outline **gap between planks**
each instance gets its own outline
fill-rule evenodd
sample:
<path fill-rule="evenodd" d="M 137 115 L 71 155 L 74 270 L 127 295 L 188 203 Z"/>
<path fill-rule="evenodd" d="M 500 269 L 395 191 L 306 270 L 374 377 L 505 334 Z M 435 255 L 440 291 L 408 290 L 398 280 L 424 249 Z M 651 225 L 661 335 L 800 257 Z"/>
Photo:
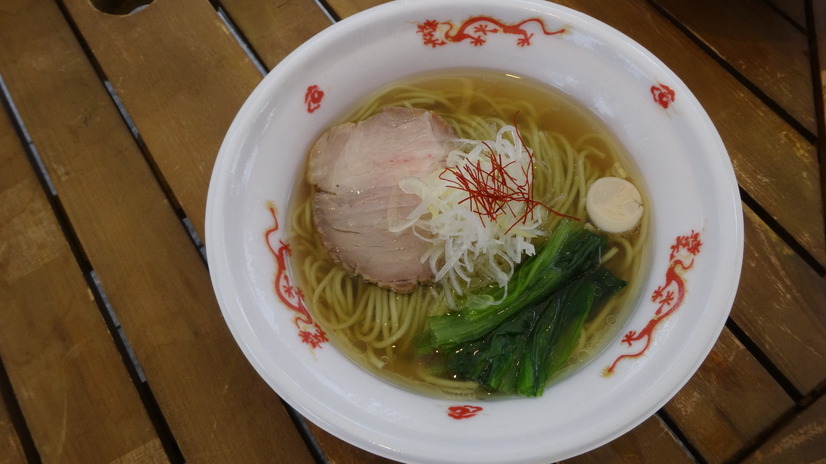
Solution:
<path fill-rule="evenodd" d="M 171 462 L 184 462 L 184 458 L 144 376 L 139 363 L 132 353 L 132 349 L 118 322 L 114 311 L 108 303 L 108 298 L 81 250 L 81 254 L 89 269 L 89 273 L 84 273 L 92 288 L 97 302 L 114 338 L 117 333 L 116 342 L 141 397 Z M 204 264 L 208 267 L 206 248 L 203 241 L 183 209 L 143 140 L 141 134 L 84 38 L 73 21 L 64 4 L 59 0 L 58 4 L 63 15 L 114 104 L 167 199 L 171 204 L 194 247 L 198 250 Z M 219 2 L 210 2 L 220 19 L 263 77 L 269 72 L 265 65 Z M 321 447 L 303 417 L 282 400 L 281 402 L 286 409 L 315 461 L 321 463 L 326 463 L 327 459 Z M 38 176 L 44 179 L 55 197 L 54 188 L 42 163 L 38 161 Z M 315 2 L 329 18 L 333 19 L 331 10 L 319 1 Z M 70 227 L 64 213 L 61 222 Z M 77 244 L 77 240 L 73 233 L 70 242 Z M 24 128 L 18 114 L 15 120 Z M 30 147 L 35 147 L 29 140 Z"/>
<path fill-rule="evenodd" d="M 31 166 L 43 189 L 51 209 L 86 283 L 130 378 L 140 398 L 170 462 L 181 464 L 184 460 L 150 388 L 134 355 L 130 343 L 121 329 L 113 310 L 108 303 L 108 299 L 80 243 L 37 150 L 5 84 L 0 75 L 0 98 L 11 119 Z M 41 459 L 10 384 L 5 389 L 6 372 L 0 359 L 0 392 L 6 401 L 20 441 L 29 462 L 40 463 Z"/>

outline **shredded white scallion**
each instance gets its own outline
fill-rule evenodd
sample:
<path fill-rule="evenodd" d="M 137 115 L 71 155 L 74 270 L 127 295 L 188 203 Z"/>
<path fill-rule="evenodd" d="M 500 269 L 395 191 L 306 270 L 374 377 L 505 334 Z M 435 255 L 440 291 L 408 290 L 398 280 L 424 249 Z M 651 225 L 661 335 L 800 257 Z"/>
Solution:
<path fill-rule="evenodd" d="M 504 200 L 495 214 L 482 214 L 466 189 L 460 188 L 457 172 L 481 174 L 477 179 L 485 179 L 484 174 L 497 174 L 497 180 L 490 180 L 489 189 L 502 189 L 501 182 L 512 183 L 513 189 L 532 185 L 532 155 L 523 144 L 514 125 L 506 125 L 499 130 L 495 140 L 477 140 L 459 139 L 456 149 L 450 152 L 447 159 L 447 169 L 431 173 L 426 179 L 406 178 L 399 183 L 404 192 L 417 195 L 422 201 L 404 220 L 391 225 L 391 230 L 396 231 L 412 228 L 416 235 L 432 244 L 421 260 L 428 263 L 437 281 L 453 291 L 447 292 L 449 305 L 454 307 L 455 301 L 451 293 L 461 297 L 471 285 L 489 280 L 505 288 L 515 269 L 525 255 L 533 255 L 535 250 L 531 240 L 545 233 L 539 228 L 547 213 L 544 208 L 533 208 L 526 214 L 529 205 L 517 198 L 511 201 Z M 483 194 L 487 184 L 477 180 L 476 187 Z M 498 169 L 492 164 L 498 161 Z"/>

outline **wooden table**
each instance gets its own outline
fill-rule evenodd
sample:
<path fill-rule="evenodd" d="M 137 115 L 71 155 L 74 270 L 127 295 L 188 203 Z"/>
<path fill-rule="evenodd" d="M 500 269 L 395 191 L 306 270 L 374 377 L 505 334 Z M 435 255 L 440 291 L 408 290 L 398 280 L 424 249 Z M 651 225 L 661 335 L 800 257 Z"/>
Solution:
<path fill-rule="evenodd" d="M 386 462 L 324 432 L 289 409 L 254 372 L 228 331 L 214 297 L 203 252 L 205 198 L 211 171 L 222 138 L 237 110 L 265 73 L 297 46 L 333 22 L 381 2 L 374 0 L 1 0 L 0 5 L 0 72 L 4 107 L 0 115 L 0 462 L 108 463 L 179 462 L 326 462 L 343 463 Z M 567 5 L 606 22 L 641 43 L 681 76 L 710 114 L 728 149 L 739 180 L 745 217 L 745 252 L 742 278 L 732 313 L 716 346 L 691 381 L 657 414 L 614 442 L 567 462 L 724 463 L 800 463 L 826 460 L 826 246 L 823 215 L 826 141 L 823 82 L 826 78 L 826 3 L 822 0 L 562 0 Z"/>

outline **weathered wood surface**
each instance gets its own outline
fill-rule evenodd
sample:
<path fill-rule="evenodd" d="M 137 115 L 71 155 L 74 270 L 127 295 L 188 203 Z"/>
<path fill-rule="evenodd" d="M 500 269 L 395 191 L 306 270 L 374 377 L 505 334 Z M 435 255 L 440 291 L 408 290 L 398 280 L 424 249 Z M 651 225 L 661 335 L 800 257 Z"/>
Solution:
<path fill-rule="evenodd" d="M 747 209 L 744 213 L 746 226 L 746 243 L 742 276 L 737 298 L 732 313 L 732 318 L 800 393 L 809 394 L 826 380 L 826 314 L 823 310 L 826 305 L 826 281 L 808 266 L 796 255 L 751 211 Z"/>
<path fill-rule="evenodd" d="M 0 175 L 0 238 L 4 244 L 0 252 L 0 291 L 8 305 L 26 305 L 27 294 L 32 288 L 18 290 L 11 288 L 17 280 L 25 278 L 27 274 L 44 275 L 46 271 L 38 271 L 49 261 L 56 260 L 61 253 L 60 234 L 50 237 L 44 233 L 34 240 L 23 232 L 35 222 L 45 222 L 53 227 L 45 197 L 28 165 L 23 152 L 23 148 L 7 115 L 3 112 L 0 116 L 0 146 L 5 147 L 0 153 L 0 166 L 4 167 Z M 15 379 L 7 379 L 5 371 L 0 379 L 0 454 L 11 463 L 25 463 L 25 454 L 21 442 L 22 424 L 15 425 L 9 405 L 18 410 L 22 407 L 16 401 L 15 390 L 28 389 L 39 394 L 44 392 L 43 379 L 49 380 L 43 374 L 50 367 L 62 368 L 61 363 L 45 362 L 33 368 L 35 381 L 30 382 L 12 369 Z M 23 351 L 15 338 L 2 336 L 2 331 L 20 330 L 20 324 L 7 326 L 0 327 L 0 355 L 5 363 L 15 363 L 14 357 Z M 46 426 L 50 423 L 49 419 L 56 420 L 60 411 L 44 410 L 45 414 L 39 414 L 39 418 L 45 420 Z M 82 292 L 85 286 L 81 282 L 75 290 Z M 0 313 L 0 321 L 7 319 Z M 66 295 L 71 295 L 71 291 L 67 289 Z M 47 426 L 43 433 L 48 434 Z M 10 314 L 13 318 L 18 314 Z"/>
<path fill-rule="evenodd" d="M 714 56 L 718 58 L 749 82 L 810 133 L 816 133 L 813 93 L 807 35 L 788 19 L 780 15 L 764 0 L 739 0 L 735 2 L 720 2 L 712 0 L 700 0 L 689 3 L 676 0 L 656 0 L 656 4 L 673 17 Z"/>
<path fill-rule="evenodd" d="M 202 237 L 206 192 L 214 158 L 231 119 L 267 69 L 336 20 L 384 2 L 375 0 L 328 0 L 329 12 L 314 0 L 289 0 L 284 2 L 180 0 L 129 1 L 107 0 L 8 0 L 0 4 L 0 75 L 38 154 L 58 196 L 46 191 L 25 152 L 28 141 L 14 130 L 7 110 L 0 118 L 0 302 L 0 355 L 13 391 L 1 399 L 22 413 L 25 431 L 0 406 L 0 456 L 17 463 L 33 455 L 45 462 L 388 462 L 292 417 L 279 399 L 253 371 L 230 336 L 214 299 L 205 262 L 181 217 Z M 809 19 L 804 0 L 739 0 L 693 4 L 668 0 L 564 0 L 560 3 L 598 18 L 640 42 L 680 75 L 708 111 L 729 150 L 744 197 L 746 244 L 742 277 L 729 325 L 698 372 L 661 412 L 618 439 L 568 462 L 756 462 L 811 462 L 823 458 L 824 390 L 826 386 L 826 248 L 823 219 L 823 164 L 818 164 L 816 135 L 824 133 L 822 91 L 813 84 L 809 58 L 826 56 L 826 44 L 810 51 L 809 35 L 826 28 L 823 2 L 811 2 Z M 95 4 L 129 11 L 141 4 L 149 5 L 133 14 L 103 14 Z M 129 126 L 106 89 L 115 91 L 134 127 Z M 133 352 L 137 367 L 119 345 L 121 333 Z M 90 273 L 99 279 L 101 295 L 90 288 Z M 109 302 L 114 318 L 100 309 Z M 83 409 L 92 397 L 104 399 Z"/>
<path fill-rule="evenodd" d="M 801 29 L 805 28 L 807 23 L 806 6 L 806 0 L 767 0 L 767 3 L 777 10 L 781 15 L 789 19 L 794 24 Z"/>
<path fill-rule="evenodd" d="M 813 83 L 818 132 L 818 157 L 820 164 L 821 198 L 822 204 L 826 206 L 826 3 L 814 1 L 808 3 L 809 7 L 810 19 L 807 23 L 810 42 L 815 49 L 813 54 Z M 824 221 L 826 221 L 826 211 L 824 211 Z"/>
<path fill-rule="evenodd" d="M 6 114 L 0 114 L 0 163 L 4 167 L 0 173 L 0 243 L 4 244 L 2 250 L 0 291 L 3 296 L 3 309 L 0 313 L 0 350 L 12 389 L 26 418 L 26 422 L 43 460 L 55 462 L 110 462 L 128 455 L 139 454 L 155 462 L 165 462 L 164 451 L 129 376 L 69 245 Z"/>
<path fill-rule="evenodd" d="M 209 3 L 201 0 L 159 1 L 134 14 L 119 16 L 106 15 L 98 11 L 87 0 L 67 0 L 65 4 L 69 14 L 98 63 L 122 101 L 141 136 L 150 157 L 178 203 L 203 238 L 205 196 L 215 157 L 228 127 L 238 109 L 262 77 L 258 71 Z"/>
<path fill-rule="evenodd" d="M 686 437 L 711 464 L 727 462 L 738 454 L 739 450 L 755 439 L 766 429 L 774 424 L 781 416 L 794 407 L 793 401 L 735 337 L 728 330 L 724 330 L 716 345 L 698 371 L 684 388 L 666 405 L 665 410 Z"/>
<path fill-rule="evenodd" d="M 688 464 L 694 461 L 682 446 L 678 440 L 658 417 L 654 416 L 646 420 L 636 428 L 615 440 L 591 452 L 563 461 L 567 464 L 593 464 L 631 462 Z"/>
<path fill-rule="evenodd" d="M 4 456 L 5 462 L 9 464 L 21 464 L 26 462 L 25 453 L 20 442 L 17 430 L 15 428 L 6 408 L 6 400 L 0 403 L 0 455 Z"/>
<path fill-rule="evenodd" d="M 291 462 L 311 462 L 311 457 L 291 419 L 279 399 L 255 373 L 233 341 L 216 305 L 206 267 L 149 164 L 120 115 L 58 6 L 47 0 L 20 0 L 11 11 L 0 16 L 2 32 L 15 30 L 14 35 L 4 36 L 0 69 L 59 195 L 77 237 L 100 281 L 131 345 L 183 458 L 190 462 L 258 462 L 264 457 Z M 113 56 L 128 48 L 136 68 L 123 72 L 136 80 L 139 67 L 146 70 L 144 91 L 158 96 L 145 119 L 160 130 L 144 138 L 148 151 L 174 150 L 175 156 L 166 157 L 180 172 L 180 184 L 169 180 L 184 205 L 194 203 L 196 212 L 202 217 L 207 177 L 223 132 L 243 98 L 260 77 L 205 4 L 194 1 L 207 20 L 199 22 L 194 8 L 181 2 L 158 2 L 180 11 L 160 11 L 165 18 L 155 30 L 120 21 L 151 13 L 156 4 L 133 17 L 103 16 L 91 11 L 89 3 L 77 2 L 75 19 L 81 27 L 84 16 L 99 26 L 109 20 L 118 31 L 106 40 L 122 40 L 123 50 L 110 49 Z M 176 42 L 166 34 L 198 31 L 196 24 L 216 30 L 199 32 L 223 44 L 237 56 L 234 61 L 201 47 L 195 34 L 188 42 Z M 175 67 L 187 56 L 189 67 L 164 76 L 162 66 L 146 66 L 164 54 Z M 209 64 L 200 60 L 223 62 L 219 82 L 203 78 Z M 127 39 L 140 31 L 153 32 L 160 44 Z M 140 42 L 155 50 L 155 55 L 140 55 Z M 109 68 L 106 75 L 116 84 L 121 78 Z M 196 199 L 186 200 L 194 185 L 198 185 Z M 187 24 L 170 24 L 171 18 L 188 19 Z M 199 101 L 205 108 L 192 108 L 190 101 Z M 190 87 L 179 76 L 191 76 Z M 96 56 L 103 63 L 106 48 Z M 208 91 L 209 85 L 220 85 L 220 89 Z M 198 91 L 215 97 L 202 99 Z M 147 106 L 148 98 L 135 98 Z M 50 450 L 38 448 L 42 457 Z M 195 57 L 190 49 L 202 50 Z M 247 81 L 239 91 L 239 81 Z"/>
<path fill-rule="evenodd" d="M 242 33 L 264 65 L 266 69 L 271 69 L 292 51 L 313 36 L 333 23 L 332 19 L 323 11 L 317 7 L 313 0 L 291 0 L 280 2 L 263 2 L 252 0 L 224 0 L 222 4 L 228 15 Z"/>
<path fill-rule="evenodd" d="M 804 463 L 822 463 L 826 457 L 826 398 L 821 396 L 815 403 L 798 413 L 766 442 L 762 445 L 750 456 L 744 462 L 748 464 L 769 464 Z"/>

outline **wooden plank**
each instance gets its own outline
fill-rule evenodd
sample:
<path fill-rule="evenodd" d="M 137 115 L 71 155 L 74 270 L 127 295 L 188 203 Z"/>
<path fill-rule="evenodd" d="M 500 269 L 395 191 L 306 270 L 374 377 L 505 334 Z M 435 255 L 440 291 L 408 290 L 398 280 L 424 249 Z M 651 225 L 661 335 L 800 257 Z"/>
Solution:
<path fill-rule="evenodd" d="M 814 33 L 816 52 L 816 62 L 818 66 L 817 73 L 819 76 L 819 85 L 815 100 L 819 106 L 820 115 L 819 124 L 819 134 L 821 137 L 821 143 L 826 135 L 826 5 L 822 2 L 812 2 L 812 24 L 814 28 Z"/>
<path fill-rule="evenodd" d="M 826 4 L 821 1 L 811 1 L 811 12 L 812 17 L 810 35 L 813 36 L 813 41 L 816 54 L 813 58 L 813 64 L 816 65 L 814 81 L 815 81 L 815 96 L 816 112 L 818 116 L 818 156 L 820 163 L 821 199 L 826 206 Z M 826 217 L 826 211 L 823 211 L 824 217 Z"/>
<path fill-rule="evenodd" d="M 337 16 L 343 19 L 371 7 L 386 3 L 391 0 L 332 0 L 327 2 L 333 10 Z"/>
<path fill-rule="evenodd" d="M 822 396 L 812 404 L 794 417 L 790 423 L 772 436 L 769 440 L 744 461 L 745 464 L 776 464 L 799 463 L 821 463 L 826 462 L 826 397 Z"/>
<path fill-rule="evenodd" d="M 826 262 L 819 176 L 815 147 L 763 104 L 687 37 L 675 30 L 675 26 L 644 0 L 627 0 L 620 5 L 610 0 L 563 0 L 559 2 L 603 21 L 630 36 L 665 62 L 688 86 L 706 109 L 721 135 L 731 157 L 740 186 L 752 197 L 822 264 Z"/>
<path fill-rule="evenodd" d="M 45 462 L 113 462 L 138 450 L 144 450 L 147 462 L 167 462 L 166 455 L 75 259 L 17 137 L 6 112 L 0 111 L 0 195 L 0 300 L 3 306 L 0 316 L 0 353 L 10 381 L 41 459 Z M 0 456 L 22 460 L 24 456 L 9 421 L 0 417 L 0 436 L 11 440 L 0 444 Z M 0 43 L 5 43 L 6 26 L 1 18 Z"/>
<path fill-rule="evenodd" d="M 26 457 L 18 434 L 8 408 L 6 404 L 15 404 L 18 408 L 17 400 L 10 386 L 0 385 L 0 455 L 7 459 L 9 464 L 26 463 Z M 7 156 L 16 157 L 22 155 L 19 143 L 6 113 L 0 110 L 0 146 L 7 147 L 10 152 Z M 0 276 L 7 280 L 6 250 L 0 246 Z M 0 174 L 0 191 L 5 191 L 6 184 L 4 175 Z M 5 285 L 0 287 L 0 299 L 5 300 L 5 295 L 2 289 Z M 7 221 L 12 219 L 0 216 L 0 220 Z M 12 170 L 11 166 L 7 168 L 3 162 L 4 169 Z M 0 382 L 6 383 L 6 379 L 0 379 Z M 4 234 L 0 226 L 0 235 Z M 2 359 L 2 353 L 0 353 L 0 359 Z M 0 157 L 4 156 L 0 152 Z"/>
<path fill-rule="evenodd" d="M 753 440 L 766 428 L 772 425 L 784 413 L 794 407 L 794 402 L 728 330 L 724 330 L 715 346 L 698 371 L 680 392 L 666 405 L 665 410 L 686 437 L 709 464 L 726 462 Z"/>
<path fill-rule="evenodd" d="M 777 366 L 802 393 L 809 392 L 826 379 L 826 311 L 826 281 L 809 267 L 796 255 L 751 211 L 746 209 L 744 213 L 746 242 L 741 280 L 732 314 L 732 318 Z"/>
<path fill-rule="evenodd" d="M 252 369 L 230 335 L 214 298 L 207 270 L 130 133 L 55 3 L 49 0 L 17 0 L 13 14 L 0 14 L 0 70 L 61 197 L 69 220 L 96 271 L 184 457 L 189 462 L 312 462 L 311 456 L 279 399 Z M 167 14 L 193 22 L 173 25 L 179 29 L 194 30 L 200 14 L 183 3 L 155 2 L 145 12 L 158 5 L 180 5 L 185 14 Z M 222 93 L 198 87 L 174 98 L 161 89 L 153 94 L 169 97 L 168 106 L 174 107 L 178 100 L 205 95 L 218 96 Z M 202 58 L 208 54 L 187 49 L 198 45 L 188 40 L 165 51 L 172 58 L 195 54 Z M 200 143 L 187 155 L 201 158 L 201 167 L 191 170 L 194 177 L 210 162 L 215 150 L 199 150 Z M 234 70 L 245 62 L 226 62 L 213 72 L 238 76 Z M 158 108 L 157 120 L 180 130 L 170 118 L 170 108 Z M 223 102 L 214 102 L 217 113 L 227 112 Z M 199 188 L 198 201 L 204 202 L 205 183 Z M 196 76 L 200 79 L 214 82 L 225 78 Z M 154 70 L 152 59 L 141 63 Z"/>
<path fill-rule="evenodd" d="M 10 417 L 4 401 L 0 396 L 0 456 L 3 456 L 4 464 L 22 464 L 26 462 L 26 458 L 16 431 Z"/>
<path fill-rule="evenodd" d="M 262 2 L 254 0 L 225 0 L 221 3 L 229 16 L 242 33 L 244 38 L 252 45 L 256 53 L 270 69 L 301 44 L 325 28 L 331 25 L 331 21 L 313 0 L 289 0 L 281 2 Z"/>
<path fill-rule="evenodd" d="M 206 193 L 215 157 L 228 127 L 238 110 L 262 76 L 226 27 L 208 1 L 200 0 L 158 1 L 133 14 L 117 16 L 101 13 L 87 0 L 67 0 L 64 5 L 123 102 L 166 181 L 199 234 L 203 237 Z"/>
<path fill-rule="evenodd" d="M 667 463 L 672 464 L 691 463 L 695 462 L 682 445 L 657 416 L 653 416 L 634 429 L 613 441 L 588 453 L 560 462 L 566 464 L 590 464 L 623 463 L 630 462 L 642 464 L 648 463 L 652 464 Z"/>
<path fill-rule="evenodd" d="M 341 440 L 325 431 L 312 423 L 308 421 L 308 425 L 319 445 L 324 452 L 325 456 L 330 464 L 388 464 L 397 462 L 386 458 L 378 456 Z"/>
<path fill-rule="evenodd" d="M 802 28 L 806 28 L 806 8 L 805 6 L 806 0 L 766 0 L 766 1 L 785 15 L 798 26 Z"/>
<path fill-rule="evenodd" d="M 721 2 L 716 0 L 697 0 L 690 3 L 677 0 L 655 0 L 658 4 L 735 69 L 810 131 L 816 134 L 816 128 L 807 38 L 805 33 L 789 22 L 763 0 L 738 0 Z"/>

